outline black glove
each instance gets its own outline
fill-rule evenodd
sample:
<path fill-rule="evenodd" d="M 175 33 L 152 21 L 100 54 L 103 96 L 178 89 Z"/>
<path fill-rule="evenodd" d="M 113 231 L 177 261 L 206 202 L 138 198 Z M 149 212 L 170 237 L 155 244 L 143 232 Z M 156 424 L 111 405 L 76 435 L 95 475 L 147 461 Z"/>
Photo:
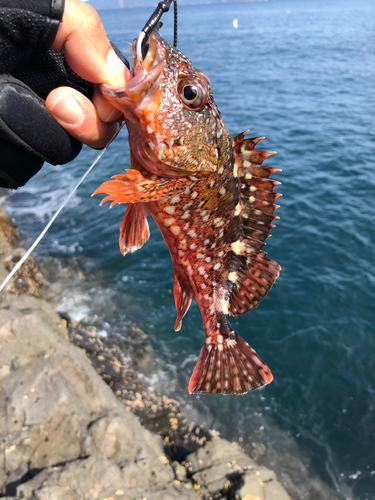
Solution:
<path fill-rule="evenodd" d="M 64 164 L 74 159 L 81 150 L 82 144 L 65 131 L 46 110 L 44 100 L 52 89 L 61 86 L 69 86 L 75 88 L 91 100 L 95 85 L 84 80 L 74 73 L 65 61 L 64 53 L 46 50 L 54 41 L 64 8 L 64 0 L 0 0 L 0 186 L 14 189 L 25 184 L 29 179 L 39 171 L 45 161 L 55 165 Z M 113 47 L 120 59 L 129 67 L 128 62 L 117 48 Z"/>

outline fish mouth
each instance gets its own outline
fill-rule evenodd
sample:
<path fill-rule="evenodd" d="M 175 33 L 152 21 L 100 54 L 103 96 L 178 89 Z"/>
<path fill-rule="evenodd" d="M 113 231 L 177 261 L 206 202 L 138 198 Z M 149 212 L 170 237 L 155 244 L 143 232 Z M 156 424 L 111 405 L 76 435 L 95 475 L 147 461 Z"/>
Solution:
<path fill-rule="evenodd" d="M 150 89 L 158 88 L 159 78 L 164 68 L 164 63 L 166 59 L 166 49 L 164 46 L 162 38 L 157 31 L 153 31 L 150 35 L 149 39 L 145 43 L 144 48 L 147 52 L 142 62 L 137 55 L 137 39 L 134 40 L 132 46 L 134 58 L 132 71 L 133 77 L 125 87 L 116 88 L 106 84 L 99 84 L 98 87 L 101 93 L 111 98 L 130 98 L 129 104 L 132 102 L 136 104 L 140 103 Z"/>
<path fill-rule="evenodd" d="M 161 36 L 157 31 L 153 31 L 150 36 L 148 42 L 148 49 L 143 61 L 140 61 L 137 54 L 137 40 L 134 40 L 133 45 L 134 62 L 133 63 L 133 78 L 126 87 L 126 93 L 135 103 L 139 103 L 150 89 L 158 86 L 159 78 L 164 68 L 164 64 L 166 57 L 165 49 L 163 45 Z"/>

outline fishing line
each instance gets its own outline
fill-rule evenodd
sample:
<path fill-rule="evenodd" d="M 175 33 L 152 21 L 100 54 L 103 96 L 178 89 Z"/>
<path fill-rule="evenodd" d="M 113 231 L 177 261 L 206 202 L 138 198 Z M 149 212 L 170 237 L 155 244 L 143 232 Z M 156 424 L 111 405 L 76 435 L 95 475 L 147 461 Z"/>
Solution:
<path fill-rule="evenodd" d="M 41 240 L 72 196 L 103 155 L 109 146 L 117 136 L 125 124 L 125 121 L 91 165 L 52 217 L 48 223 L 33 244 L 8 275 L 4 281 L 0 284 L 0 293 L 10 280 L 19 269 Z M 138 59 L 142 62 L 142 45 L 145 38 L 147 39 L 150 34 L 158 25 L 163 14 L 168 11 L 172 2 L 174 2 L 174 47 L 177 47 L 178 21 L 177 0 L 161 0 L 156 9 L 140 32 L 137 44 L 137 51 Z"/>
<path fill-rule="evenodd" d="M 174 2 L 174 47 L 177 47 L 178 21 L 177 0 L 163 0 L 159 3 L 157 7 L 149 19 L 146 23 L 143 29 L 140 31 L 137 43 L 137 54 L 139 61 L 143 61 L 142 52 L 142 45 L 145 38 L 147 39 L 151 33 L 157 26 L 162 16 L 166 12 L 168 12 L 172 1 Z"/>
<path fill-rule="evenodd" d="M 40 234 L 33 244 L 8 275 L 5 280 L 1 283 L 0 288 L 0 293 L 13 276 L 19 269 L 41 240 L 55 220 L 61 211 L 72 196 L 100 159 L 106 151 L 110 145 L 115 139 L 125 124 L 125 122 L 123 122 L 107 144 L 97 157 L 84 174 L 58 209 Z"/>

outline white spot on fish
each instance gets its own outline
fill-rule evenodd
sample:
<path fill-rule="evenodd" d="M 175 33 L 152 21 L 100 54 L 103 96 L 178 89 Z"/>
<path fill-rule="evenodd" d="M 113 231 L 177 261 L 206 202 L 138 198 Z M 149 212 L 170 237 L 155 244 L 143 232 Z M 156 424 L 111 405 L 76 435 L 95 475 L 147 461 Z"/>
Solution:
<path fill-rule="evenodd" d="M 218 344 L 218 346 L 217 346 L 219 351 L 221 351 L 219 352 L 223 351 L 223 345 L 222 344 Z"/>
<path fill-rule="evenodd" d="M 237 166 L 235 162 L 233 169 L 233 177 L 237 178 L 238 172 Z"/>
<path fill-rule="evenodd" d="M 183 219 L 187 219 L 189 217 L 190 213 L 190 211 L 188 210 L 180 217 Z"/>
<path fill-rule="evenodd" d="M 180 227 L 176 226 L 171 226 L 171 228 L 170 229 L 173 234 L 177 236 L 178 235 L 180 234 Z"/>
<path fill-rule="evenodd" d="M 147 127 L 147 131 L 150 135 L 151 134 L 154 132 L 154 128 L 150 125 L 148 125 Z"/>
<path fill-rule="evenodd" d="M 168 206 L 164 208 L 164 211 L 169 214 L 172 215 L 175 211 L 175 207 L 171 206 Z"/>
<path fill-rule="evenodd" d="M 168 218 L 170 219 L 165 219 L 164 222 L 165 226 L 169 227 L 170 226 L 177 221 L 173 218 Z"/>
<path fill-rule="evenodd" d="M 174 196 L 171 200 L 171 203 L 174 204 L 175 204 L 181 201 L 181 199 L 179 195 Z"/>
<path fill-rule="evenodd" d="M 194 243 L 190 245 L 190 249 L 192 250 L 196 249 L 197 245 Z"/>
<path fill-rule="evenodd" d="M 198 271 L 202 276 L 205 272 L 205 270 L 203 266 L 200 266 L 198 269 Z"/>
<path fill-rule="evenodd" d="M 198 196 L 198 192 L 194 191 L 191 196 L 192 199 L 194 199 Z"/>
<path fill-rule="evenodd" d="M 246 159 L 243 163 L 244 167 L 248 167 L 247 168 L 251 166 L 251 163 L 247 160 Z"/>
<path fill-rule="evenodd" d="M 237 241 L 231 244 L 231 245 L 233 252 L 237 254 L 237 255 L 241 255 L 244 253 L 245 253 L 246 248 L 246 244 L 242 241 L 241 240 L 237 240 Z"/>
<path fill-rule="evenodd" d="M 236 340 L 232 339 L 228 339 L 227 341 L 227 345 L 229 348 L 233 348 L 236 344 L 237 343 Z"/>
<path fill-rule="evenodd" d="M 156 139 L 158 143 L 159 143 L 163 142 L 166 137 L 166 136 L 159 133 L 156 133 Z"/>
<path fill-rule="evenodd" d="M 230 272 L 228 276 L 228 279 L 234 283 L 237 281 L 237 273 L 235 272 Z"/>
<path fill-rule="evenodd" d="M 216 263 L 214 266 L 214 270 L 218 270 L 221 266 L 221 264 L 220 263 Z"/>
<path fill-rule="evenodd" d="M 225 300 L 223 300 L 221 306 L 222 304 L 222 310 L 224 314 L 229 314 L 229 301 Z"/>
<path fill-rule="evenodd" d="M 192 237 L 193 238 L 197 237 L 197 235 L 194 229 L 191 229 L 188 233 L 188 235 Z"/>
<path fill-rule="evenodd" d="M 217 338 L 218 343 L 221 344 L 223 343 L 223 337 L 222 335 L 218 335 Z"/>

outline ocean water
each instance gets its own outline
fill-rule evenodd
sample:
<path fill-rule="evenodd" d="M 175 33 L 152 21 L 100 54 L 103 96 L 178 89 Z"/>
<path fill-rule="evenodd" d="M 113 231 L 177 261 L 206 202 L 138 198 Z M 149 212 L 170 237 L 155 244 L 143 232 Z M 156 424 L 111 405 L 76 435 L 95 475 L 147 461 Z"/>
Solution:
<path fill-rule="evenodd" d="M 205 336 L 199 309 L 194 302 L 178 334 L 172 330 L 176 316 L 172 291 L 173 273 L 169 253 L 155 225 L 151 222 L 151 238 L 141 251 L 123 258 L 118 249 L 118 230 L 125 207 L 99 207 L 99 198 L 89 196 L 102 181 L 130 166 L 126 132 L 119 136 L 53 226 L 36 252 L 40 255 L 48 253 L 58 258 L 79 254 L 95 260 L 104 270 L 103 294 L 94 298 L 91 289 L 60 299 L 76 318 L 96 320 L 101 330 L 115 328 L 120 321 L 131 319 L 140 323 L 165 366 L 164 389 L 181 401 L 190 418 L 218 429 L 225 438 L 239 440 L 248 451 L 275 468 L 284 479 L 289 475 L 304 482 L 304 473 L 322 482 L 342 499 L 375 500 L 375 216 L 375 133 L 374 129 L 375 79 L 375 3 L 371 0 L 276 0 L 267 2 L 182 6 L 179 10 L 179 48 L 209 76 L 224 121 L 233 135 L 250 128 L 249 136 L 266 136 L 261 148 L 279 152 L 267 162 L 284 170 L 273 177 L 281 182 L 279 218 L 265 249 L 271 258 L 279 262 L 283 268 L 280 278 L 257 309 L 233 320 L 233 326 L 253 346 L 273 371 L 274 382 L 264 389 L 242 397 L 188 396 L 187 385 Z M 30 243 L 98 153 L 87 148 L 68 166 L 47 166 L 24 188 L 1 198 Z M 130 55 L 130 43 L 150 15 L 150 9 L 100 11 L 108 34 L 121 50 Z M 162 34 L 172 41 L 172 13 L 165 16 Z M 125 297 L 128 308 L 120 312 L 118 297 Z M 329 493 L 313 497 L 330 500 Z M 238 18 L 238 29 L 233 28 L 233 19 Z"/>

